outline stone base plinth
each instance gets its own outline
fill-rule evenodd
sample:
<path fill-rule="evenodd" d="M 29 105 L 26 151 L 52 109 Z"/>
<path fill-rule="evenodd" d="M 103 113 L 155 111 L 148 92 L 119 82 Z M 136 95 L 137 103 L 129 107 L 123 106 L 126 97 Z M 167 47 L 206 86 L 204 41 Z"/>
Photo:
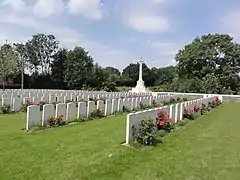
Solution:
<path fill-rule="evenodd" d="M 147 93 L 151 92 L 148 87 L 147 89 L 144 84 L 144 81 L 137 81 L 137 84 L 135 88 L 132 88 L 131 92 L 136 93 Z"/>

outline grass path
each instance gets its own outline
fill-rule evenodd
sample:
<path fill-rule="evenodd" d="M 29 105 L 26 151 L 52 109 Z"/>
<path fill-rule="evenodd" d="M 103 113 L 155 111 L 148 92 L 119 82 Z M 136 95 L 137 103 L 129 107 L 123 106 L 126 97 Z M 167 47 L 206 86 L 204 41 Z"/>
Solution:
<path fill-rule="evenodd" d="M 234 103 L 231 104 L 225 104 L 221 107 L 213 111 L 208 115 L 188 124 L 170 135 L 164 141 L 164 143 L 156 147 L 150 147 L 139 150 L 127 148 L 120 145 L 125 139 L 125 115 L 121 115 L 83 123 L 52 129 L 30 133 L 26 133 L 20 129 L 24 128 L 25 120 L 25 114 L 0 115 L 0 180 L 83 180 L 87 179 L 92 180 L 170 180 L 216 180 L 223 180 L 227 179 L 236 180 L 240 179 L 240 108 L 240 104 Z"/>

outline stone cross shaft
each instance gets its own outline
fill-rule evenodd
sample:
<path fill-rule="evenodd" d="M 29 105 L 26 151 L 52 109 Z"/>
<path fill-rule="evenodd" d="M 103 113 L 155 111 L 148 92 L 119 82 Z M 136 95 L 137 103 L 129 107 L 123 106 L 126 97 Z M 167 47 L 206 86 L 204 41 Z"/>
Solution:
<path fill-rule="evenodd" d="M 141 57 L 139 61 L 138 60 L 139 66 L 139 81 L 143 81 L 142 76 L 142 65 L 144 62 Z"/>

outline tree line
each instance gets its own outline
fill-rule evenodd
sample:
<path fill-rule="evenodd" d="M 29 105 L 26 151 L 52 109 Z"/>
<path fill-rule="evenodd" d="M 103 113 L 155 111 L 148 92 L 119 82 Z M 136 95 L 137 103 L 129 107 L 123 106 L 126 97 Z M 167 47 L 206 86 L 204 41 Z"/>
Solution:
<path fill-rule="evenodd" d="M 83 47 L 77 46 L 71 49 L 60 48 L 59 42 L 54 35 L 36 34 L 31 37 L 26 43 L 9 43 L 3 44 L 0 48 L 0 74 L 3 84 L 10 83 L 21 84 L 21 79 L 24 79 L 23 84 L 24 88 L 51 89 L 72 89 L 95 90 L 116 91 L 119 86 L 131 87 L 135 86 L 138 79 L 138 75 L 139 67 L 137 63 L 128 64 L 121 73 L 117 68 L 111 67 L 102 67 L 94 61 L 90 54 Z M 145 64 L 143 64 L 143 79 L 146 85 L 156 91 L 196 92 L 205 93 L 237 94 L 240 90 L 240 79 L 239 75 L 240 69 L 240 45 L 232 40 L 234 39 L 227 34 L 208 34 L 196 38 L 182 49 L 175 55 L 177 66 L 159 67 L 154 67 L 150 68 Z"/>

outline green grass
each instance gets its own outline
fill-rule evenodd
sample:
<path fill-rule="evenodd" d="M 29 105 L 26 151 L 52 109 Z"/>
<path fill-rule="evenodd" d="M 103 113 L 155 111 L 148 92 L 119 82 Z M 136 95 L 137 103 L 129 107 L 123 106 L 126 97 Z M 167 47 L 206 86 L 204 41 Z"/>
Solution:
<path fill-rule="evenodd" d="M 121 115 L 67 126 L 28 133 L 21 130 L 25 125 L 25 114 L 0 115 L 0 180 L 6 180 L 82 180 L 86 179 L 93 180 L 158 180 L 191 180 L 195 179 L 216 180 L 223 180 L 227 179 L 236 180 L 240 180 L 240 129 L 240 118 L 239 114 L 240 104 L 233 103 L 231 104 L 225 104 L 221 107 L 195 121 L 191 122 L 177 130 L 164 139 L 163 144 L 155 147 L 150 147 L 139 150 L 122 146 L 121 144 L 125 139 L 125 115 Z"/>

